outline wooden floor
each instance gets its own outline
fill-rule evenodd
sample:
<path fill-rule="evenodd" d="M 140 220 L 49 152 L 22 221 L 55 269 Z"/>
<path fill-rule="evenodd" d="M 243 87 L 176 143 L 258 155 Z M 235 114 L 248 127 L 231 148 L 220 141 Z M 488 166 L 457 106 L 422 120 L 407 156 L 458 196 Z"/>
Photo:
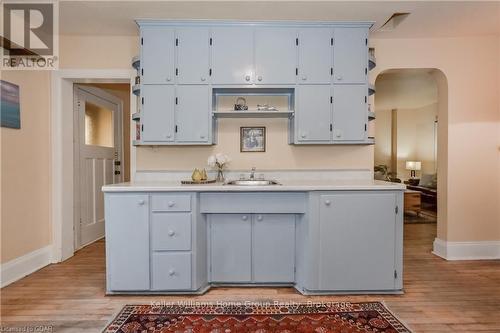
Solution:
<path fill-rule="evenodd" d="M 200 301 L 246 300 L 253 301 L 271 300 L 305 302 L 309 300 L 320 301 L 358 301 L 377 300 L 384 301 L 396 315 L 416 332 L 477 332 L 500 333 L 500 261 L 473 261 L 447 262 L 431 254 L 432 242 L 435 236 L 435 224 L 413 224 L 405 226 L 405 234 L 404 295 L 391 295 L 308 297 L 302 296 L 290 288 L 225 288 L 213 289 L 203 296 L 189 297 L 145 296 L 105 296 L 105 277 L 104 242 L 100 241 L 85 248 L 63 263 L 49 266 L 1 290 L 1 314 L 2 326 L 37 325 L 51 325 L 54 332 L 99 332 L 123 305 L 136 303 L 149 304 L 153 301 L 195 300 Z"/>

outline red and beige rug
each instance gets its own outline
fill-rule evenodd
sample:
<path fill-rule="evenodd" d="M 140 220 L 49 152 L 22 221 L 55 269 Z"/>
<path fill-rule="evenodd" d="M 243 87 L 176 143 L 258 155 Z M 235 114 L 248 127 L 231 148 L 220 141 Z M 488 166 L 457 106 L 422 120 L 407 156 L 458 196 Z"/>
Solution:
<path fill-rule="evenodd" d="M 104 333 L 164 333 L 168 332 L 213 333 L 290 333 L 294 332 L 339 333 L 375 332 L 380 333 L 411 333 L 382 303 L 376 302 L 366 303 L 303 303 L 281 305 L 269 304 L 222 304 L 152 305 L 126 305 L 116 318 L 105 328 Z"/>

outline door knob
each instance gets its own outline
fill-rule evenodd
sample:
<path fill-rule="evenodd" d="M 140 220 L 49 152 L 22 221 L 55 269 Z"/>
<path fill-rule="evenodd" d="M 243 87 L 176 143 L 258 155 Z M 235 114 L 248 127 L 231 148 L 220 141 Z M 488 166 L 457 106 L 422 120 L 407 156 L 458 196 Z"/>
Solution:
<path fill-rule="evenodd" d="M 329 200 L 325 200 L 325 205 L 329 206 L 330 204 L 331 206 L 331 201 Z"/>
<path fill-rule="evenodd" d="M 175 204 L 175 202 L 171 201 L 168 202 L 168 207 L 173 207 Z"/>
<path fill-rule="evenodd" d="M 263 216 L 262 215 L 258 215 L 257 218 L 258 221 L 262 221 L 263 220 Z"/>
<path fill-rule="evenodd" d="M 145 204 L 145 200 L 139 200 L 138 203 L 138 205 L 143 206 Z"/>
<path fill-rule="evenodd" d="M 250 81 L 251 78 L 250 75 L 246 75 L 248 76 L 245 76 L 245 80 L 248 81 Z"/>
<path fill-rule="evenodd" d="M 244 215 L 242 217 L 243 222 L 244 220 L 245 222 L 248 218 L 248 216 Z"/>
<path fill-rule="evenodd" d="M 262 81 L 263 77 L 262 79 L 262 76 L 258 76 L 258 81 Z"/>
<path fill-rule="evenodd" d="M 170 276 L 174 276 L 175 274 L 175 270 L 174 269 L 170 269 L 168 273 Z"/>
<path fill-rule="evenodd" d="M 171 237 L 175 235 L 175 231 L 171 230 L 169 230 L 168 233 L 169 236 Z"/>

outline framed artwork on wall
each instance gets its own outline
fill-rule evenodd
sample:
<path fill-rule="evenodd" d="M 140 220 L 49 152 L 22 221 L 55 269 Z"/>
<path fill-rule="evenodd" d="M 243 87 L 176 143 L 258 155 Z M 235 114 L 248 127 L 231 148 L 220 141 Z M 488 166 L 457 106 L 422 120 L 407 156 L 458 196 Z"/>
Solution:
<path fill-rule="evenodd" d="M 4 127 L 16 129 L 20 129 L 20 103 L 19 86 L 9 82 L 0 79 L 0 105 L 1 123 L 1 127 Z"/>
<path fill-rule="evenodd" d="M 266 127 L 240 127 L 240 152 L 266 152 Z"/>

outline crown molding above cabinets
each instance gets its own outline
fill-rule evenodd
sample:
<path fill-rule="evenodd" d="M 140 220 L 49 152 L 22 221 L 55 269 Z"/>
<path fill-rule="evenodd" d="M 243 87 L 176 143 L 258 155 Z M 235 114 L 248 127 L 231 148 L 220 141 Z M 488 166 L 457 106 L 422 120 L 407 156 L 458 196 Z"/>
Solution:
<path fill-rule="evenodd" d="M 134 116 L 137 123 L 136 145 L 216 145 L 218 117 L 231 117 L 234 111 L 236 117 L 271 117 L 271 111 L 259 113 L 256 106 L 250 104 L 249 111 L 235 111 L 225 103 L 219 103 L 218 97 L 221 91 L 234 92 L 234 100 L 242 96 L 267 96 L 286 89 L 288 105 L 280 105 L 277 110 L 289 123 L 289 143 L 298 145 L 317 144 L 370 144 L 374 141 L 368 134 L 368 121 L 374 117 L 368 110 L 369 97 L 373 92 L 368 83 L 369 62 L 368 33 L 373 22 L 270 22 L 146 20 L 136 20 L 139 26 L 141 47 L 139 64 L 134 62 L 140 84 L 133 92 L 138 95 L 138 105 L 140 113 Z"/>

